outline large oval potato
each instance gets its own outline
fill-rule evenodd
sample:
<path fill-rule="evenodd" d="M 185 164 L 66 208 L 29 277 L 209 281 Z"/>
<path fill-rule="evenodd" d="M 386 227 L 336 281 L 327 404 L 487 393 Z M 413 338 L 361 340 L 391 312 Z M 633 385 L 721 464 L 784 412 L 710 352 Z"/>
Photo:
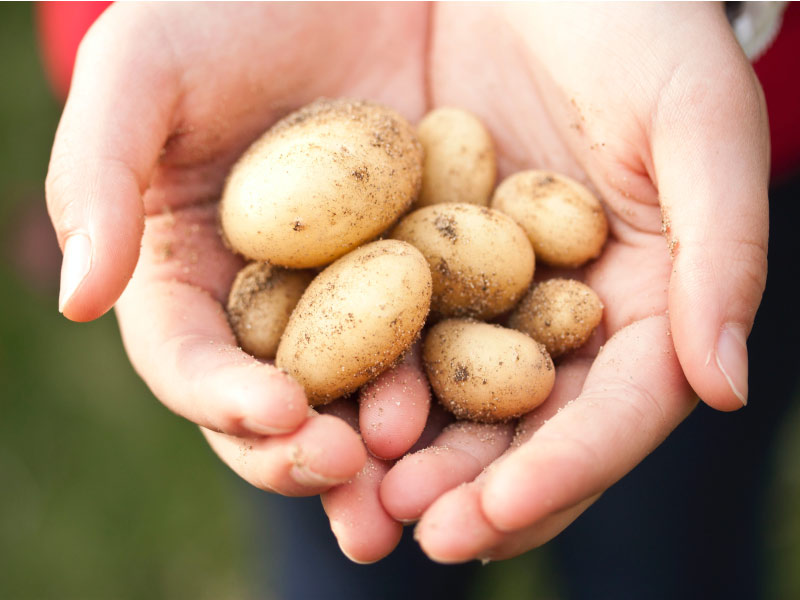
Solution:
<path fill-rule="evenodd" d="M 284 369 L 302 384 L 312 405 L 324 404 L 353 391 L 394 364 L 418 336 L 429 310 L 432 286 L 430 270 L 423 256 L 412 245 L 396 240 L 382 240 L 360 247 L 332 264 L 316 277 L 306 290 L 291 316 L 277 351 L 276 365 Z"/>
<path fill-rule="evenodd" d="M 554 278 L 542 282 L 533 287 L 511 314 L 509 321 L 509 326 L 527 334 L 545 345 L 551 357 L 556 358 L 582 346 L 602 320 L 603 305 L 597 294 L 587 285 L 577 280 Z"/>
<path fill-rule="evenodd" d="M 239 344 L 242 349 L 255 357 L 263 359 L 274 359 L 279 341 L 293 310 L 306 288 L 315 276 L 312 270 L 290 270 L 274 267 L 264 262 L 253 262 L 241 269 L 235 279 L 230 292 L 227 307 L 229 321 Z"/>
<path fill-rule="evenodd" d="M 421 183 L 423 150 L 410 125 L 396 111 L 363 101 L 321 99 L 282 119 L 252 145 L 233 167 L 221 198 L 220 215 L 223 234 L 230 247 L 248 258 L 292 268 L 304 268 L 325 265 L 386 230 L 411 204 L 418 194 Z"/>
<path fill-rule="evenodd" d="M 423 363 L 434 392 L 444 407 L 460 418 L 483 422 L 499 422 L 520 416 L 532 410 L 547 398 L 555 382 L 555 368 L 543 345 L 523 333 L 495 325 L 464 319 L 448 319 L 437 324 L 427 333 L 423 348 Z"/>
<path fill-rule="evenodd" d="M 493 143 L 489 133 L 481 122 L 472 114 L 459 108 L 442 107 L 429 112 L 417 125 L 417 134 L 425 152 L 421 192 L 416 204 L 420 207 L 441 203 L 466 203 L 487 206 L 496 180 L 496 161 Z"/>
<path fill-rule="evenodd" d="M 512 217 L 526 232 L 539 260 L 550 265 L 560 267 L 577 267 L 600 255 L 607 236 L 608 224 L 601 203 L 588 189 L 571 178 L 547 171 L 528 170 L 517 173 L 505 179 L 497 188 L 491 202 L 492 207 Z"/>
<path fill-rule="evenodd" d="M 489 208 L 466 204 L 436 204 L 416 210 L 402 219 L 391 233 L 391 237 L 409 242 L 421 251 L 429 263 L 433 278 L 432 312 L 442 316 L 468 316 L 483 319 L 489 319 L 511 309 L 527 290 L 533 276 L 535 264 L 534 253 L 525 233 L 510 217 Z"/>

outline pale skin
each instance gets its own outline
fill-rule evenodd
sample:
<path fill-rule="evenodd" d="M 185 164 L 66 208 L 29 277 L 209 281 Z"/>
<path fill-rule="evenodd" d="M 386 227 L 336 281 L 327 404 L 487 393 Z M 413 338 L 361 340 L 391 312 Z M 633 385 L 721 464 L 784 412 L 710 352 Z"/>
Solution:
<path fill-rule="evenodd" d="M 768 145 L 766 109 L 755 76 L 732 35 L 719 4 L 662 5 L 114 5 L 101 17 L 81 46 L 69 98 L 55 139 L 47 184 L 48 207 L 64 253 L 60 307 L 66 317 L 82 322 L 96 318 L 115 305 L 129 358 L 158 398 L 171 409 L 201 426 L 214 451 L 243 478 L 261 488 L 288 495 L 321 494 L 341 549 L 356 562 L 373 562 L 392 551 L 402 531 L 398 520 L 417 521 L 416 536 L 426 554 L 441 562 L 510 557 L 550 540 L 659 444 L 702 401 L 719 410 L 741 409 L 747 397 L 746 341 L 766 280 Z M 338 402 L 321 413 L 309 413 L 302 389 L 283 374 L 239 351 L 221 308 L 241 259 L 226 251 L 216 232 L 215 206 L 228 168 L 247 145 L 280 116 L 322 95 L 367 98 L 392 106 L 415 123 L 432 106 L 453 105 L 472 111 L 486 123 L 496 141 L 501 177 L 523 168 L 548 168 L 579 178 L 604 198 L 611 236 L 602 256 L 581 274 L 605 302 L 604 321 L 587 348 L 560 362 L 555 391 L 543 406 L 523 419 L 513 445 L 514 426 L 450 426 L 431 402 L 414 356 L 364 395 L 359 412 L 351 401 Z M 370 453 L 348 422 L 359 425 Z M 391 466 L 414 445 L 415 452 Z"/>

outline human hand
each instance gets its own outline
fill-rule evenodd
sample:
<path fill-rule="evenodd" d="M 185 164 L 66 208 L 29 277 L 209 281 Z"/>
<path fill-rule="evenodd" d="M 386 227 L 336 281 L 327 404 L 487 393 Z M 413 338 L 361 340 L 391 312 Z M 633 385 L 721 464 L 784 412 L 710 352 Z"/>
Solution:
<path fill-rule="evenodd" d="M 553 516 L 557 503 L 579 507 L 567 512 L 566 523 L 592 498 L 634 465 L 687 414 L 692 405 L 665 334 L 663 353 L 641 351 L 634 323 L 667 310 L 667 285 L 671 280 L 670 323 L 682 365 L 699 394 L 715 407 L 733 408 L 735 397 L 715 361 L 704 362 L 722 322 L 737 322 L 749 329 L 763 282 L 766 186 L 763 108 L 754 82 L 716 7 L 680 8 L 697 13 L 663 18 L 658 25 L 666 56 L 649 48 L 651 33 L 632 16 L 622 29 L 621 46 L 635 54 L 623 75 L 632 85 L 613 85 L 593 63 L 573 61 L 563 45 L 610 46 L 598 37 L 620 29 L 613 7 L 583 8 L 567 22 L 587 36 L 575 39 L 535 11 L 577 11 L 570 7 L 454 7 L 436 6 L 431 56 L 425 57 L 426 8 L 338 8 L 334 16 L 319 8 L 227 7 L 114 7 L 84 43 L 70 99 L 56 140 L 48 183 L 48 200 L 61 243 L 81 231 L 92 238 L 91 269 L 81 281 L 80 243 L 68 248 L 62 296 L 64 314 L 80 321 L 106 311 L 123 288 L 136 261 L 143 214 L 148 222 L 139 269 L 119 307 L 120 322 L 133 363 L 156 393 L 172 409 L 211 429 L 237 435 L 287 431 L 324 419 L 315 441 L 342 440 L 335 465 L 315 465 L 320 485 L 300 486 L 289 475 L 298 455 L 331 456 L 332 446 L 298 453 L 291 434 L 259 439 L 269 450 L 244 440 L 207 432 L 223 458 L 252 483 L 287 493 L 310 493 L 347 478 L 364 460 L 360 444 L 326 416 L 304 422 L 300 391 L 280 375 L 238 352 L 219 308 L 238 262 L 215 239 L 212 201 L 219 192 L 225 172 L 240 151 L 280 114 L 321 94 L 369 97 L 396 107 L 413 120 L 425 111 L 427 90 L 434 105 L 456 104 L 481 115 L 496 137 L 504 174 L 535 164 L 591 180 L 611 208 L 612 237 L 605 254 L 585 275 L 606 303 L 605 337 L 615 332 L 623 348 L 618 374 L 605 364 L 605 374 L 622 382 L 639 364 L 635 358 L 655 358 L 650 377 L 664 378 L 671 392 L 640 408 L 638 390 L 626 382 L 599 415 L 622 414 L 622 421 L 605 430 L 605 418 L 594 422 L 591 447 L 605 461 L 602 472 L 580 462 L 579 430 L 559 429 L 590 414 L 586 392 L 547 424 L 557 440 L 531 470 L 563 478 L 560 466 L 573 464 L 571 485 L 537 509 Z M 702 30 L 701 68 L 686 73 L 673 30 L 689 23 Z M 480 555 L 465 547 L 440 550 L 428 531 L 458 533 L 426 514 L 418 530 L 424 549 L 443 561 Z M 489 495 L 476 485 L 478 502 L 452 512 L 498 533 L 504 525 L 488 519 Z M 661 235 L 657 192 L 668 209 L 674 238 L 680 241 L 674 275 Z M 725 79 L 725 84 L 683 104 L 699 73 Z M 725 196 L 737 207 L 716 232 L 704 229 Z M 752 267 L 744 274 L 729 269 L 730 239 L 746 240 L 738 262 Z M 528 475 L 504 498 L 519 501 L 538 483 Z M 715 318 L 690 314 L 698 306 L 718 307 Z M 337 534 L 344 550 L 350 549 L 347 523 Z M 532 502 L 520 515 L 536 526 L 547 519 L 530 517 Z M 699 134 L 689 136 L 694 155 L 684 151 L 686 128 Z M 719 69 L 720 54 L 734 59 L 728 71 Z M 684 196 L 700 198 L 697 204 L 666 201 Z M 714 235 L 710 248 L 697 245 L 706 233 Z M 523 448 L 537 448 L 546 437 L 540 434 Z M 639 414 L 646 426 L 627 434 Z M 429 89 L 425 90 L 425 58 L 430 58 Z M 726 43 L 703 54 L 715 36 Z M 136 87 L 125 83 L 129 72 L 137 73 Z M 721 282 L 696 289 L 696 279 Z M 648 378 L 641 389 L 661 393 Z M 718 171 L 726 174 L 720 183 L 709 178 Z M 369 547 L 363 559 L 382 553 Z M 446 494 L 433 507 L 448 505 Z M 175 309 L 176 298 L 189 309 Z M 751 121 L 754 108 L 762 122 Z M 267 428 L 247 424 L 267 421 Z"/>
<path fill-rule="evenodd" d="M 367 97 L 389 104 L 415 119 L 424 112 L 423 65 L 426 7 L 243 4 L 119 5 L 110 6 L 86 36 L 79 53 L 70 94 L 55 140 L 47 182 L 48 207 L 64 253 L 60 306 L 66 317 L 83 322 L 100 316 L 119 298 L 117 313 L 125 345 L 134 366 L 162 403 L 202 427 L 212 446 L 231 467 L 254 485 L 286 494 L 312 494 L 354 476 L 367 457 L 358 435 L 338 418 L 310 413 L 301 386 L 276 369 L 239 351 L 222 308 L 241 260 L 222 246 L 217 230 L 216 205 L 227 171 L 241 152 L 277 118 L 321 95 Z"/>
<path fill-rule="evenodd" d="M 514 444 L 503 455 L 512 434 L 509 426 L 449 426 L 431 448 L 405 458 L 370 486 L 392 518 L 420 521 L 415 534 L 426 553 L 443 562 L 510 557 L 550 540 L 659 444 L 691 411 L 697 400 L 686 381 L 707 404 L 722 410 L 741 408 L 747 395 L 746 341 L 766 278 L 768 146 L 765 109 L 760 89 L 718 5 L 555 5 L 471 7 L 436 5 L 433 21 L 430 80 L 432 105 L 458 105 L 479 114 L 495 136 L 503 175 L 534 166 L 562 172 L 592 184 L 608 206 L 611 235 L 602 257 L 584 269 L 583 278 L 600 294 L 606 308 L 603 324 L 589 347 L 560 362 L 555 389 L 545 404 L 521 420 Z M 392 549 L 384 537 L 365 550 L 358 527 L 339 526 L 337 537 L 347 554 L 376 558 Z"/>

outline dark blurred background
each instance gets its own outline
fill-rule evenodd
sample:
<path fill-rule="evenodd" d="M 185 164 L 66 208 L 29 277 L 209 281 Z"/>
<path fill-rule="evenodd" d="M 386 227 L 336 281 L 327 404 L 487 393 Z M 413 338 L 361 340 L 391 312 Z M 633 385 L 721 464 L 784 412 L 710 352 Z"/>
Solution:
<path fill-rule="evenodd" d="M 215 458 L 194 426 L 172 415 L 155 400 L 127 363 L 113 314 L 89 324 L 72 324 L 56 312 L 60 254 L 46 214 L 43 185 L 50 147 L 61 109 L 44 77 L 36 42 L 33 4 L 0 4 L 0 326 L 0 598 L 208 598 L 245 599 L 265 596 L 255 583 L 268 558 L 256 550 L 252 522 L 252 494 Z M 771 586 L 775 598 L 800 598 L 800 413 L 796 410 L 781 432 L 778 474 L 772 485 L 769 518 Z M 474 589 L 474 598 L 559 597 L 558 583 L 549 573 L 547 550 L 485 568 Z"/>

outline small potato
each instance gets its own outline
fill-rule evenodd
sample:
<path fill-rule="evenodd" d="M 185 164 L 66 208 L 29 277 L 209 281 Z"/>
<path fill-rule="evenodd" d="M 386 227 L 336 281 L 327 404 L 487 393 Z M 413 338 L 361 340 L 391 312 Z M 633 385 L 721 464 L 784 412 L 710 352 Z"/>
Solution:
<path fill-rule="evenodd" d="M 321 99 L 282 119 L 252 145 L 233 167 L 221 199 L 220 214 L 223 236 L 232 249 L 248 258 L 292 268 L 305 268 L 325 265 L 386 230 L 409 207 L 418 194 L 421 185 L 423 150 L 410 125 L 397 113 L 385 107 L 362 101 Z"/>
<path fill-rule="evenodd" d="M 533 277 L 535 262 L 533 250 L 523 230 L 508 216 L 489 208 L 466 204 L 436 204 L 415 211 L 403 218 L 391 233 L 391 237 L 409 242 L 421 251 L 430 265 L 433 278 L 432 312 L 439 316 L 468 316 L 483 319 L 489 319 L 511 309 L 526 291 Z"/>
<path fill-rule="evenodd" d="M 325 404 L 356 389 L 393 365 L 410 346 L 419 334 L 429 310 L 432 286 L 430 270 L 423 256 L 412 245 L 396 240 L 381 240 L 358 248 L 335 262 L 318 275 L 306 290 L 291 316 L 278 347 L 276 365 L 284 369 L 302 384 L 312 405 Z"/>
<path fill-rule="evenodd" d="M 280 338 L 288 322 L 290 315 L 306 288 L 315 276 L 314 271 L 304 270 L 291 271 L 271 266 L 267 263 L 254 262 L 247 265 L 237 274 L 229 295 L 227 310 L 230 324 L 242 349 L 255 357 L 263 359 L 274 359 Z"/>
<path fill-rule="evenodd" d="M 492 139 L 483 124 L 471 113 L 458 108 L 442 107 L 429 112 L 418 125 L 417 134 L 425 152 L 422 187 L 416 206 L 420 207 L 440 203 L 466 203 L 487 206 L 496 180 L 496 160 Z"/>
<path fill-rule="evenodd" d="M 577 267 L 600 255 L 606 239 L 608 228 L 606 217 L 600 202 L 588 189 L 568 177 L 545 171 L 528 170 L 514 174 L 506 179 L 497 187 L 490 206 L 512 217 L 526 232 L 539 260 L 550 265 L 560 267 Z"/>
<path fill-rule="evenodd" d="M 576 280 L 564 279 L 551 279 L 542 282 L 533 287 L 510 316 L 509 326 L 527 334 L 545 345 L 550 355 L 555 358 L 560 356 L 583 345 L 602 319 L 603 305 L 596 293 L 588 286 Z"/>
<path fill-rule="evenodd" d="M 517 417 L 531 411 L 547 398 L 555 382 L 555 368 L 543 345 L 523 333 L 495 325 L 464 319 L 448 319 L 437 324 L 427 333 L 423 348 L 423 363 L 434 392 L 444 407 L 460 418 L 489 423 L 502 421 Z"/>

